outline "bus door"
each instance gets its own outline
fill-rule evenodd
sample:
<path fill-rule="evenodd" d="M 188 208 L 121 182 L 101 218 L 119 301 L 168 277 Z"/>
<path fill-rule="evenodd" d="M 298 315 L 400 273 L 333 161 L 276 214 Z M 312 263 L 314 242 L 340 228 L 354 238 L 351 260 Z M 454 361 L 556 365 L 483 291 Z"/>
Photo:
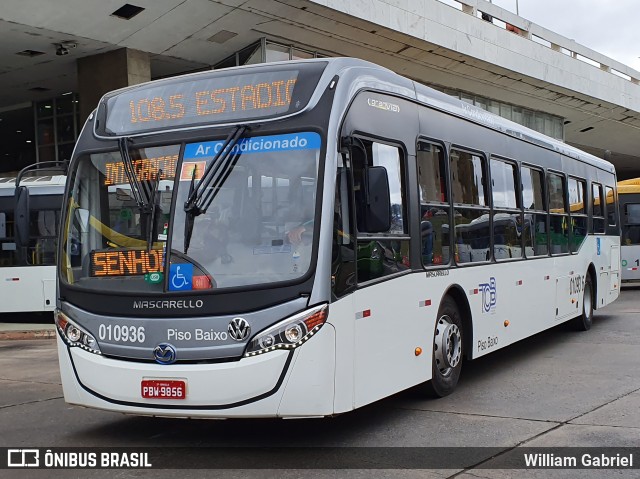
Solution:
<path fill-rule="evenodd" d="M 620 286 L 620 266 L 621 262 L 620 255 L 620 245 L 612 245 L 610 253 L 610 267 L 609 284 L 610 300 L 612 300 L 617 297 Z"/>
<path fill-rule="evenodd" d="M 620 242 L 619 238 L 620 234 L 618 204 L 618 200 L 617 195 L 613 188 L 605 185 L 605 197 L 607 198 L 606 205 L 607 216 L 606 220 L 607 224 L 607 235 L 616 237 L 617 241 L 611 245 L 610 253 L 609 282 L 609 295 L 608 302 L 615 300 L 619 294 L 620 284 L 620 269 L 621 265 L 620 250 Z"/>
<path fill-rule="evenodd" d="M 434 325 L 425 320 L 424 295 L 424 275 L 411 273 L 410 263 L 418 260 L 410 255 L 410 196 L 416 202 L 417 187 L 413 188 L 414 181 L 415 145 L 418 129 L 418 110 L 415 104 L 400 98 L 369 91 L 361 91 L 351 104 L 343 125 L 342 138 L 342 154 L 348 165 L 351 188 L 349 204 L 354 228 L 353 252 L 355 276 L 351 299 L 354 310 L 354 327 L 353 390 L 355 407 L 367 404 L 425 380 L 430 372 L 430 354 L 414 355 L 418 345 L 427 351 Z"/>
<path fill-rule="evenodd" d="M 418 344 L 425 345 L 416 338 L 428 338 L 427 321 L 420 321 L 420 290 L 414 283 L 419 275 L 411 275 L 409 262 L 410 238 L 408 232 L 406 189 L 405 152 L 400 146 L 355 138 L 359 145 L 352 149 L 352 173 L 357 231 L 355 245 L 357 288 L 353 295 L 355 314 L 354 402 L 356 407 L 366 404 L 414 384 L 427 365 L 416 359 L 414 351 Z"/>

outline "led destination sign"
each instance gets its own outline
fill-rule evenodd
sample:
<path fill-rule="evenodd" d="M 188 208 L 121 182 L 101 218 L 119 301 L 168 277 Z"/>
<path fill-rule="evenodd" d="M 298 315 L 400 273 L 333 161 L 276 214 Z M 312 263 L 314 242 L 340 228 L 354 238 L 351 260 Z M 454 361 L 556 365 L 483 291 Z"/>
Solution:
<path fill-rule="evenodd" d="M 153 273 L 162 271 L 163 263 L 163 251 L 159 249 L 152 249 L 151 251 L 143 250 L 104 250 L 91 252 L 91 276 L 126 276 L 143 275 L 149 273 Z"/>
<path fill-rule="evenodd" d="M 155 180 L 158 173 L 161 169 L 160 179 L 172 179 L 174 176 L 178 159 L 178 155 L 169 155 L 153 158 L 134 159 L 132 162 L 136 176 L 139 181 L 150 181 Z M 127 178 L 124 167 L 124 164 L 121 160 L 116 162 L 109 162 L 105 163 L 105 171 L 104 184 L 105 186 L 127 183 Z"/>
<path fill-rule="evenodd" d="M 298 111 L 306 105 L 326 64 L 322 62 L 313 64 L 290 66 L 275 70 L 271 67 L 253 68 L 231 72 L 216 71 L 204 76 L 178 77 L 155 82 L 107 95 L 100 106 L 99 118 L 106 118 L 106 122 L 98 122 L 98 130 L 108 135 L 121 135 L 161 129 L 273 117 Z"/>
<path fill-rule="evenodd" d="M 198 116 L 231 114 L 237 111 L 245 112 L 249 110 L 272 109 L 276 114 L 286 110 L 291 102 L 291 94 L 297 78 L 290 78 L 285 80 L 278 80 L 267 83 L 249 84 L 225 88 L 207 89 L 194 92 L 192 98 L 185 98 L 184 94 L 180 94 L 157 96 L 147 96 L 129 101 L 130 117 L 130 123 L 149 122 L 168 120 L 178 120 L 183 118 L 187 115 L 194 115 Z"/>

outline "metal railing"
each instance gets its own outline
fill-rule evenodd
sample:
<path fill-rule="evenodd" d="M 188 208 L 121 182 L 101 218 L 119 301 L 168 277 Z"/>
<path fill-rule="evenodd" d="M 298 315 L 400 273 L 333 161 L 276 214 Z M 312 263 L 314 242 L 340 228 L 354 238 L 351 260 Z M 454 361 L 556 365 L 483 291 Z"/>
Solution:
<path fill-rule="evenodd" d="M 437 0 L 440 2 L 458 9 L 467 14 L 491 23 L 497 27 L 504 29 L 522 37 L 583 62 L 636 84 L 640 84 L 640 73 L 636 70 L 565 37 L 525 19 L 485 0 Z"/>

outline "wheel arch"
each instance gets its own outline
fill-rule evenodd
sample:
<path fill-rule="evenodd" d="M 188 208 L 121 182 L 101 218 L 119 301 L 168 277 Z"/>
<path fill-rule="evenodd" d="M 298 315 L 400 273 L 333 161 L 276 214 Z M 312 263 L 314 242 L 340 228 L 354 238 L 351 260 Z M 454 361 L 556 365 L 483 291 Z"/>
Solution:
<path fill-rule="evenodd" d="M 472 316 L 470 307 L 467 296 L 461 286 L 457 284 L 454 284 L 449 286 L 443 295 L 441 302 L 443 301 L 445 297 L 450 296 L 455 302 L 459 309 L 463 325 L 464 349 L 464 355 L 467 359 L 471 359 L 471 353 L 473 344 L 473 337 Z"/>

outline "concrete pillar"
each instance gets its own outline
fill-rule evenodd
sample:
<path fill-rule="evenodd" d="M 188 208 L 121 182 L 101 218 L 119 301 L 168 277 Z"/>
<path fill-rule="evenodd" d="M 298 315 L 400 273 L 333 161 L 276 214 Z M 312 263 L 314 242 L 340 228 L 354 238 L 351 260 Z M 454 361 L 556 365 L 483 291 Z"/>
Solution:
<path fill-rule="evenodd" d="M 96 108 L 101 96 L 109 91 L 144 82 L 151 80 L 150 69 L 150 58 L 149 53 L 131 49 L 123 48 L 105 53 L 78 59 L 77 63 L 78 85 L 78 90 L 80 105 L 80 120 L 82 125 L 88 116 Z"/>

